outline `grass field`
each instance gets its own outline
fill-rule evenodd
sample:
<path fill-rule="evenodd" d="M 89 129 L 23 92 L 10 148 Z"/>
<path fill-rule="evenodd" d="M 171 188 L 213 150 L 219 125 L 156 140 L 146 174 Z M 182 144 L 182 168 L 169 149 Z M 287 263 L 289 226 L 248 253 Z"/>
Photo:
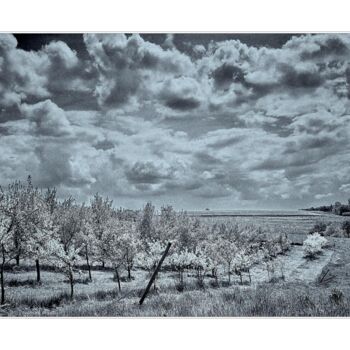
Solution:
<path fill-rule="evenodd" d="M 43 271 L 41 284 L 35 283 L 35 266 L 22 266 L 7 273 L 5 285 L 8 303 L 0 309 L 0 315 L 5 316 L 135 316 L 149 317 L 186 316 L 350 316 L 350 239 L 330 237 L 328 247 L 318 259 L 309 261 L 304 258 L 300 244 L 305 238 L 309 229 L 319 220 L 338 223 L 343 219 L 336 216 L 325 215 L 315 216 L 238 217 L 226 218 L 225 220 L 258 221 L 259 225 L 288 233 L 291 240 L 295 243 L 287 254 L 275 259 L 279 268 L 272 279 L 263 264 L 254 266 L 251 271 L 251 284 L 248 284 L 248 277 L 244 275 L 244 282 L 241 286 L 238 276 L 233 276 L 229 286 L 223 273 L 218 286 L 210 275 L 206 276 L 203 285 L 199 285 L 192 272 L 185 273 L 184 285 L 180 289 L 174 272 L 161 271 L 157 279 L 156 290 L 152 290 L 142 307 L 138 304 L 141 294 L 148 282 L 149 274 L 145 271 L 136 268 L 131 281 L 127 281 L 125 270 L 122 276 L 121 291 L 119 292 L 111 269 L 102 270 L 98 269 L 93 270 L 93 282 L 88 282 L 87 273 L 83 271 L 76 282 L 74 300 L 69 299 L 69 285 L 64 275 L 55 271 Z M 213 220 L 213 218 L 201 217 L 201 220 Z M 325 273 L 325 280 L 319 281 Z"/>
<path fill-rule="evenodd" d="M 267 228 L 277 232 L 281 232 L 289 234 L 307 234 L 312 227 L 318 222 L 322 222 L 326 223 L 331 222 L 337 224 L 341 223 L 347 218 L 340 216 L 319 212 L 313 212 L 303 211 L 246 211 L 224 212 L 199 212 L 196 215 L 200 220 L 208 223 L 221 222 L 239 222 L 248 224 L 253 223 L 263 228 Z M 193 212 L 192 215 L 196 216 Z"/>

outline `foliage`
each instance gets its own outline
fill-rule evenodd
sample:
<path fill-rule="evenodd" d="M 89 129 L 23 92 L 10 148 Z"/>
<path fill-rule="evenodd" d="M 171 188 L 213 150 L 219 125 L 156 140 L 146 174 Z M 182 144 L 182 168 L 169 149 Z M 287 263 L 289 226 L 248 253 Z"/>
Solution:
<path fill-rule="evenodd" d="M 136 261 L 139 266 L 151 271 L 155 268 L 162 254 L 165 250 L 166 249 L 166 245 L 160 241 L 152 241 L 148 243 L 148 248 L 149 249 L 141 251 L 139 255 L 138 253 L 137 259 Z"/>
<path fill-rule="evenodd" d="M 119 274 L 126 271 L 128 280 L 132 280 L 132 273 L 135 268 L 147 269 L 150 273 L 154 270 L 168 243 L 172 242 L 172 247 L 163 265 L 167 269 L 177 272 L 180 284 L 184 285 L 184 272 L 196 275 L 199 285 L 203 286 L 206 275 L 214 280 L 217 285 L 222 278 L 231 283 L 231 274 L 236 274 L 243 284 L 243 277 L 247 275 L 251 282 L 250 269 L 254 264 L 263 261 L 273 261 L 278 255 L 286 253 L 291 246 L 286 234 L 273 234 L 267 229 L 263 230 L 256 225 L 234 222 L 220 222 L 207 223 L 190 216 L 185 211 L 177 212 L 170 206 L 163 206 L 158 212 L 149 201 L 142 210 L 115 209 L 110 199 L 97 194 L 86 204 L 78 204 L 71 196 L 59 202 L 55 189 L 40 190 L 34 187 L 29 177 L 26 184 L 16 181 L 0 191 L 0 240 L 3 267 L 15 259 L 19 264 L 19 257 L 24 257 L 36 262 L 38 277 L 40 281 L 40 263 L 47 263 L 63 273 L 70 283 L 70 297 L 74 296 L 74 287 L 82 265 L 87 267 L 89 274 L 88 282 L 92 282 L 92 267 L 98 263 L 102 263 L 102 268 L 113 268 L 120 291 L 122 279 Z M 309 244 L 309 254 L 317 254 L 310 251 L 316 244 L 305 242 L 305 250 Z"/>
<path fill-rule="evenodd" d="M 344 230 L 344 234 L 346 237 L 350 237 L 350 221 L 348 220 L 347 220 L 343 222 L 342 227 L 343 232 Z"/>
<path fill-rule="evenodd" d="M 233 265 L 233 272 L 240 276 L 241 285 L 243 282 L 243 274 L 244 272 L 248 273 L 249 277 L 249 282 L 251 283 L 250 269 L 254 262 L 254 258 L 245 251 L 244 250 L 238 252 L 235 257 Z"/>
<path fill-rule="evenodd" d="M 307 258 L 313 259 L 317 257 L 318 255 L 322 253 L 323 249 L 327 244 L 328 241 L 318 233 L 317 232 L 308 236 L 308 238 L 303 242 L 304 256 Z"/>
<path fill-rule="evenodd" d="M 327 223 L 321 221 L 317 221 L 319 222 L 316 222 L 314 226 L 310 231 L 311 234 L 316 232 L 322 235 L 326 231 L 327 227 Z"/>

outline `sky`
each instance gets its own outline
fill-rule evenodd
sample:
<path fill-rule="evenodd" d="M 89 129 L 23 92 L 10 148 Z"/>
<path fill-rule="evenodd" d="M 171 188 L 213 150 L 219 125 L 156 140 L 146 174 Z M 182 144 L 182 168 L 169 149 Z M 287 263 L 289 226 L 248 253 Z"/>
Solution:
<path fill-rule="evenodd" d="M 71 195 L 80 202 L 87 201 L 97 192 L 113 199 L 116 207 L 140 208 L 149 200 L 157 206 L 169 204 L 178 209 L 194 210 L 213 209 L 296 209 L 339 201 L 346 202 L 350 195 L 350 34 L 120 34 L 0 34 L 0 184 L 5 185 L 16 179 L 24 180 L 30 174 L 35 185 L 42 187 L 56 187 L 61 198 Z"/>

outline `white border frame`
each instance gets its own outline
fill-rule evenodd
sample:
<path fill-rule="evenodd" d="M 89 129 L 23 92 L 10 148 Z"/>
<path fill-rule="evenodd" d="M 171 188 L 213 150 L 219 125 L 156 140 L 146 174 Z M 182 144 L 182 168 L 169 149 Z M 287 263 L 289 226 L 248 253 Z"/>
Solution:
<path fill-rule="evenodd" d="M 350 19 L 347 2 L 339 0 L 327 1 L 321 0 L 315 1 L 295 0 L 290 2 L 279 0 L 247 0 L 243 2 L 218 0 L 209 2 L 184 0 L 170 1 L 155 0 L 139 1 L 131 0 L 121 3 L 116 1 L 62 0 L 56 3 L 45 0 L 35 0 L 27 1 L 9 0 L 1 5 L 0 32 L 95 32 L 117 31 L 124 32 L 251 32 L 345 32 L 350 30 Z M 311 349 L 331 349 L 344 348 L 348 343 L 349 319 L 229 319 L 78 319 L 0 319 L 0 345 L 2 349 L 70 349 L 74 348 L 85 349 L 133 348 L 148 349 L 220 349 L 230 347 L 234 348 L 275 349 L 294 349 L 298 346 Z"/>

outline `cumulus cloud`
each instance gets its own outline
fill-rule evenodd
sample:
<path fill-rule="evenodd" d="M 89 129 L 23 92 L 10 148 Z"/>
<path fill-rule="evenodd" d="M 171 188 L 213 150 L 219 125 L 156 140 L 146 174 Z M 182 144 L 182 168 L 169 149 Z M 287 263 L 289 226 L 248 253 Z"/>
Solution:
<path fill-rule="evenodd" d="M 327 198 L 332 197 L 333 194 L 331 193 L 326 193 L 324 194 L 316 194 L 315 197 L 317 199 L 323 199 Z"/>
<path fill-rule="evenodd" d="M 29 103 L 37 102 L 46 98 L 54 98 L 56 103 L 66 103 L 70 98 L 72 93 L 80 93 L 80 97 L 91 98 L 91 87 L 93 84 L 94 73 L 87 63 L 79 60 L 76 52 L 71 49 L 67 44 L 61 41 L 53 41 L 44 46 L 38 51 L 26 51 L 18 48 L 16 39 L 11 35 L 5 34 L 1 34 L 0 45 L 0 65 L 1 69 L 0 86 L 0 101 L 3 108 L 3 115 L 7 108 L 20 105 L 22 102 Z M 62 101 L 62 96 L 65 96 L 65 101 Z M 10 109 L 7 114 L 11 113 Z"/>
<path fill-rule="evenodd" d="M 350 184 L 344 184 L 340 186 L 339 191 L 344 191 L 342 192 L 350 193 Z"/>
<path fill-rule="evenodd" d="M 200 93 L 200 86 L 196 80 L 192 78 L 184 77 L 178 77 L 180 78 L 169 79 L 163 82 L 160 87 L 159 97 L 163 104 L 165 106 L 171 109 L 179 111 L 184 111 L 196 109 L 200 106 L 202 97 Z"/>
<path fill-rule="evenodd" d="M 161 164 L 157 165 L 153 164 L 154 163 L 147 161 L 149 162 L 136 162 L 131 168 L 127 170 L 126 175 L 128 179 L 131 183 L 146 184 L 154 184 L 160 182 L 160 180 L 167 179 L 171 178 L 171 174 L 170 169 L 163 168 Z"/>
<path fill-rule="evenodd" d="M 11 34 L 0 34 L 0 65 L 1 69 L 0 86 L 0 100 L 2 108 L 10 107 L 14 105 L 18 105 L 21 101 L 29 97 L 34 96 L 40 98 L 48 96 L 48 92 L 46 87 L 47 79 L 46 75 L 40 72 L 46 67 L 47 63 L 46 57 L 36 54 L 26 52 L 22 50 L 17 50 L 17 41 Z"/>
<path fill-rule="evenodd" d="M 145 199 L 159 204 L 168 202 L 178 207 L 192 208 L 205 207 L 231 208 L 236 207 L 301 207 L 333 200 L 344 200 L 349 192 L 350 176 L 347 167 L 350 150 L 350 68 L 349 64 L 350 34 L 295 35 L 278 48 L 250 46 L 238 40 L 215 41 L 186 43 L 186 50 L 180 50 L 174 35 L 168 35 L 161 44 L 148 41 L 141 35 L 107 34 L 85 34 L 83 43 L 88 53 L 83 56 L 62 41 L 47 42 L 40 50 L 27 51 L 20 48 L 15 37 L 9 34 L 0 34 L 0 174 L 2 184 L 31 174 L 40 186 L 56 186 L 65 194 L 71 194 L 84 201 L 94 192 L 107 194 L 121 201 L 121 205 L 140 206 Z"/>
<path fill-rule="evenodd" d="M 50 100 L 44 100 L 46 101 L 39 102 L 33 105 L 23 104 L 21 107 L 22 115 L 30 120 L 33 124 L 33 132 L 36 134 L 41 135 L 59 137 L 71 134 L 70 133 L 70 124 L 65 114 L 65 112 Z"/>
<path fill-rule="evenodd" d="M 165 49 L 155 44 L 143 40 L 140 36 L 135 34 L 128 38 L 123 34 L 103 35 L 93 34 L 86 34 L 84 37 L 87 48 L 92 60 L 92 64 L 97 68 L 99 74 L 98 79 L 98 83 L 95 92 L 101 107 L 114 108 L 128 107 L 127 111 L 138 109 L 141 103 L 140 99 L 154 96 L 155 82 L 164 80 L 171 76 L 185 74 L 192 70 L 192 64 L 189 57 L 179 52 L 176 48 L 171 45 L 171 49 Z"/>

